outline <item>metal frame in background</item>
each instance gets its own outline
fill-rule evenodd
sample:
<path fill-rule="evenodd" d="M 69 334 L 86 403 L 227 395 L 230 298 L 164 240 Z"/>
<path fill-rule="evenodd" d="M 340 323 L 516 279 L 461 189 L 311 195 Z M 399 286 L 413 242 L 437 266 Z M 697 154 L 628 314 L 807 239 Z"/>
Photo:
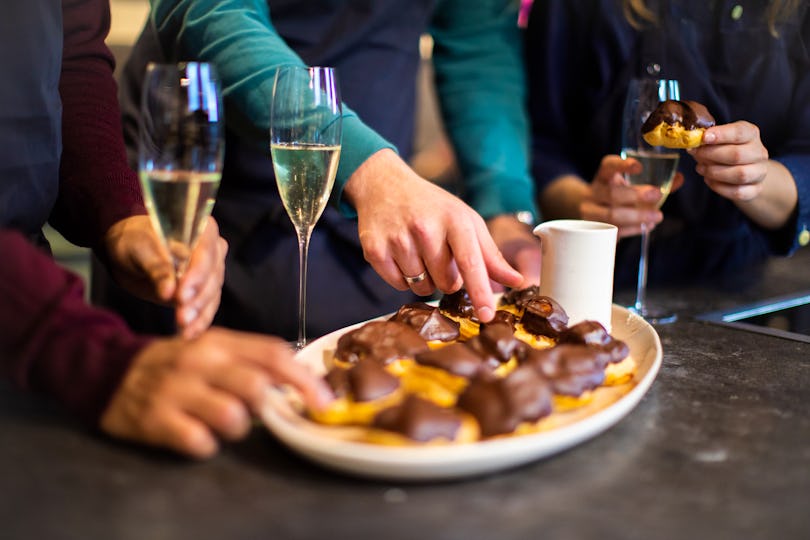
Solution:
<path fill-rule="evenodd" d="M 745 322 L 742 320 L 752 317 L 776 312 L 802 305 L 810 304 L 810 290 L 771 298 L 762 301 L 724 310 L 705 313 L 695 316 L 697 320 L 728 327 L 806 343 L 810 343 L 810 335 L 782 330 Z"/>

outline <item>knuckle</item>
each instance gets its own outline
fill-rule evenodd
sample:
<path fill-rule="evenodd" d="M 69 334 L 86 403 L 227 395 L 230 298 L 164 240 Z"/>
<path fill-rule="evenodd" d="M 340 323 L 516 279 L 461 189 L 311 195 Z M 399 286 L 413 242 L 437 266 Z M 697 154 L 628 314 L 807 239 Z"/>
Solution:
<path fill-rule="evenodd" d="M 468 272 L 476 268 L 477 264 L 477 259 L 470 254 L 463 254 L 461 255 L 456 255 L 455 257 L 456 263 L 458 267 L 463 273 Z"/>
<path fill-rule="evenodd" d="M 737 176 L 737 180 L 742 184 L 748 184 L 752 182 L 757 178 L 758 174 L 754 168 L 750 167 L 742 167 L 738 172 Z M 741 188 L 744 186 L 740 186 Z"/>
<path fill-rule="evenodd" d="M 257 372 L 250 372 L 243 382 L 243 388 L 244 396 L 249 404 L 259 404 L 264 398 L 265 392 L 270 384 L 268 377 Z"/>
<path fill-rule="evenodd" d="M 368 243 L 370 244 L 363 243 L 363 252 L 364 258 L 367 262 L 373 266 L 378 265 L 384 263 L 386 259 L 384 250 L 380 249 L 379 245 L 375 243 Z"/>
<path fill-rule="evenodd" d="M 416 238 L 419 243 L 422 243 L 430 239 L 430 227 L 425 220 L 419 220 L 414 222 L 411 226 L 411 231 L 412 235 Z"/>

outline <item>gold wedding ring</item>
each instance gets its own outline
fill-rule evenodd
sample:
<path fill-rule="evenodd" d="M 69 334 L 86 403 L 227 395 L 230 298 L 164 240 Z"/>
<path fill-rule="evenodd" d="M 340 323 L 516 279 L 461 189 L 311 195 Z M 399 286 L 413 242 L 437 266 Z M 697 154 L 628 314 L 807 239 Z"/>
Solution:
<path fill-rule="evenodd" d="M 403 275 L 403 277 L 409 286 L 423 281 L 427 278 L 427 273 L 428 272 L 424 271 L 419 274 L 415 276 L 407 276 Z"/>

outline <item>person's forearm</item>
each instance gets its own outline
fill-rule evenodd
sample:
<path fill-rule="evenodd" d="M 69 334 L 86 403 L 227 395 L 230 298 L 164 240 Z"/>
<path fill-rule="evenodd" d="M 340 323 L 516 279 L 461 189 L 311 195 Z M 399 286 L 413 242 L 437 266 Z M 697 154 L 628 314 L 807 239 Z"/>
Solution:
<path fill-rule="evenodd" d="M 113 77 L 114 59 L 104 42 L 110 25 L 108 0 L 63 0 L 64 51 L 59 89 L 63 107 L 63 151 L 61 156 L 59 197 L 50 219 L 51 223 L 71 241 L 80 245 L 98 247 L 102 237 L 112 224 L 131 215 L 145 213 L 136 174 L 127 165 L 123 140 L 116 85 Z"/>
<path fill-rule="evenodd" d="M 152 0 L 152 16 L 162 42 L 173 48 L 165 53 L 172 59 L 193 59 L 214 63 L 221 79 L 226 103 L 226 114 L 229 127 L 254 146 L 269 152 L 270 103 L 275 72 L 279 65 L 305 65 L 303 60 L 286 44 L 273 25 L 266 0 Z M 332 198 L 339 202 L 346 181 L 363 162 L 380 149 L 394 147 L 363 122 L 355 113 L 343 104 L 343 145 Z M 349 212 L 349 208 L 343 207 L 344 212 Z"/>
<path fill-rule="evenodd" d="M 534 200 L 534 186 L 528 171 L 528 122 L 525 108 L 526 86 L 520 30 L 517 26 L 517 3 L 509 0 L 446 0 L 438 2 L 431 28 L 435 42 L 433 61 L 435 66 L 437 90 L 446 127 L 453 144 L 464 179 L 464 199 L 485 218 L 527 210 L 538 216 Z"/>
<path fill-rule="evenodd" d="M 573 175 L 567 175 L 556 178 L 550 182 L 541 194 L 540 199 L 541 212 L 545 220 L 556 219 L 579 219 L 581 215 L 580 205 L 590 194 L 590 185 L 580 178 Z"/>
<path fill-rule="evenodd" d="M 0 376 L 9 379 L 20 387 L 45 393 L 52 396 L 89 422 L 96 422 L 134 356 L 147 341 L 132 334 L 121 319 L 111 313 L 87 305 L 83 299 L 83 286 L 80 278 L 58 267 L 49 257 L 27 242 L 20 233 L 0 229 L 0 252 L 5 255 L 0 271 Z"/>
<path fill-rule="evenodd" d="M 784 226 L 793 213 L 798 201 L 798 195 L 795 180 L 786 167 L 777 161 L 769 160 L 767 166 L 767 173 L 762 185 L 762 192 L 756 197 L 747 201 L 734 201 L 741 211 L 753 221 L 765 229 L 775 230 Z"/>

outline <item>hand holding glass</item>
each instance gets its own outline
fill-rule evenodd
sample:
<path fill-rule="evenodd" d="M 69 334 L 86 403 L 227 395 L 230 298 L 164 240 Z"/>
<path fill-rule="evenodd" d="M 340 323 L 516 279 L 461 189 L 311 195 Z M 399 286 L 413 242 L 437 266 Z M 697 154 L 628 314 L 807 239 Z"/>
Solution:
<path fill-rule="evenodd" d="M 327 204 L 337 172 L 342 136 L 342 112 L 339 88 L 334 69 L 325 67 L 284 66 L 277 69 L 273 89 L 270 127 L 271 155 L 280 197 L 296 231 L 299 247 L 299 319 L 296 349 L 302 349 L 306 344 L 306 283 L 308 248 L 312 231 Z"/>
<path fill-rule="evenodd" d="M 224 151 L 224 125 L 218 80 L 214 68 L 206 63 L 189 62 L 178 64 L 149 64 L 143 85 L 139 146 L 139 172 L 145 203 L 154 227 L 165 243 L 173 260 L 178 280 L 187 267 L 191 253 L 213 207 L 221 176 Z"/>
<path fill-rule="evenodd" d="M 630 82 L 623 115 L 622 136 L 622 159 L 633 158 L 643 166 L 639 174 L 626 174 L 625 178 L 632 185 L 656 187 L 662 193 L 656 207 L 661 208 L 670 191 L 679 161 L 679 151 L 660 147 L 652 147 L 643 140 L 641 130 L 643 123 L 660 102 L 668 99 L 679 100 L 679 86 L 676 80 L 635 79 Z M 647 270 L 650 235 L 647 224 L 641 223 L 641 244 L 636 299 L 632 310 L 651 322 L 660 323 L 672 322 L 677 318 L 674 314 L 649 306 L 646 301 Z"/>

